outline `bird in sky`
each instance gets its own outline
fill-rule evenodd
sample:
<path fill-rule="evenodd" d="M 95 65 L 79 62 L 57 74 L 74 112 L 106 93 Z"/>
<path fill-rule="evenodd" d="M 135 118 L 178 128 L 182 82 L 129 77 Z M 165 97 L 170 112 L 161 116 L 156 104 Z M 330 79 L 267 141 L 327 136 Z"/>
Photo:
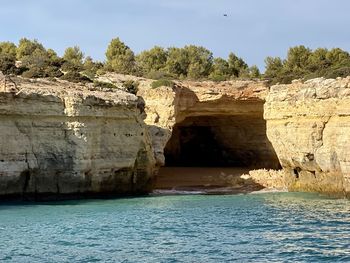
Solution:
<path fill-rule="evenodd" d="M 227 14 L 223 14 L 224 18 L 225 17 L 229 16 Z"/>

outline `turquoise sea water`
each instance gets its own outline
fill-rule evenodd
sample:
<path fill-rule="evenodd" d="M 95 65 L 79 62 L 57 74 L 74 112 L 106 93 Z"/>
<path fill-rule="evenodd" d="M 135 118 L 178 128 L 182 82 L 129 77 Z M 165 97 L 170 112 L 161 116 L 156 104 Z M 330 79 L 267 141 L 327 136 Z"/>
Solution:
<path fill-rule="evenodd" d="M 7 262 L 225 262 L 350 262 L 350 200 L 326 199 L 316 195 L 287 193 L 267 193 L 261 194 L 214 196 L 197 195 L 165 196 L 108 200 L 92 200 L 34 204 L 0 204 L 0 262 Z"/>

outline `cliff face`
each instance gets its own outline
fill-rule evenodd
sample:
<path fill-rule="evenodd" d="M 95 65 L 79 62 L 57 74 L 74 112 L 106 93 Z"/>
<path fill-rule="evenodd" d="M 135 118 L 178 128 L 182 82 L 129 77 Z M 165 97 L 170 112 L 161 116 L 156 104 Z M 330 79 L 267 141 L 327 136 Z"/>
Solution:
<path fill-rule="evenodd" d="M 335 195 L 350 196 L 350 95 L 350 77 L 335 80 L 315 79 L 303 83 L 296 81 L 290 85 L 278 85 L 272 87 L 265 104 L 264 116 L 267 121 L 267 135 L 277 154 L 283 168 L 287 171 L 286 182 L 288 189 L 294 191 L 306 191 L 327 193 Z"/>
<path fill-rule="evenodd" d="M 138 93 L 145 101 L 145 111 L 147 115 L 145 121 L 148 125 L 157 162 L 159 165 L 184 166 L 240 166 L 260 168 L 264 167 L 273 168 L 278 168 L 279 164 L 274 151 L 266 136 L 266 125 L 263 119 L 263 109 L 264 99 L 268 92 L 268 88 L 264 82 L 244 81 L 228 81 L 223 83 L 205 82 L 177 82 L 174 88 L 166 87 L 151 89 L 148 82 L 143 82 Z"/>
<path fill-rule="evenodd" d="M 57 82 L 33 81 L 17 79 L 17 85 L 8 90 L 3 84 L 0 98 L 0 197 L 46 198 L 53 197 L 96 195 L 136 194 L 148 192 L 151 188 L 155 163 L 149 137 L 137 106 L 137 96 L 120 91 L 107 91 L 103 92 L 64 82 Z"/>
<path fill-rule="evenodd" d="M 283 172 L 264 171 L 252 172 L 247 178 L 261 185 L 285 187 L 292 191 L 302 191 L 319 192 L 342 196 L 350 196 L 350 145 L 350 78 L 333 80 L 315 79 L 304 83 L 296 81 L 289 85 L 277 85 L 269 88 L 265 82 L 244 81 L 210 82 L 177 82 L 173 88 L 167 87 L 151 88 L 152 80 L 116 75 L 103 77 L 117 84 L 131 78 L 137 79 L 140 83 L 138 97 L 120 90 L 102 90 L 61 81 L 55 82 L 26 80 L 19 78 L 14 82 L 0 81 L 0 197 L 38 198 L 132 194 L 145 193 L 151 190 L 155 172 L 159 166 L 238 167 L 246 170 L 258 168 L 284 168 Z M 144 102 L 145 112 L 140 115 L 140 96 Z"/>

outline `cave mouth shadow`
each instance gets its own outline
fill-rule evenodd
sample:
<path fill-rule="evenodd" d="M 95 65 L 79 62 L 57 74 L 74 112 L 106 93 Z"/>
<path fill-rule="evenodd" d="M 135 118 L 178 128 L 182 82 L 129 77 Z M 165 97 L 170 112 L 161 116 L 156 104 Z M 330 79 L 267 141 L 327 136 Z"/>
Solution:
<path fill-rule="evenodd" d="M 264 168 L 269 169 L 280 169 L 280 164 L 276 154 L 266 135 L 266 122 L 261 115 L 227 116 L 197 116 L 189 117 L 174 126 L 172 135 L 164 150 L 165 162 L 165 167 L 244 167 L 254 169 Z"/>

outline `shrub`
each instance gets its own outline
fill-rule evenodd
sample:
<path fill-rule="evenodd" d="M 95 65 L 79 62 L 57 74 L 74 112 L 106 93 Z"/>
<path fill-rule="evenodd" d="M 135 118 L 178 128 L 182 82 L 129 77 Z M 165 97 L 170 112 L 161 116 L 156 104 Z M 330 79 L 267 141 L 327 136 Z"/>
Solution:
<path fill-rule="evenodd" d="M 348 67 L 344 66 L 346 67 L 334 68 L 332 68 L 326 73 L 323 75 L 327 78 L 331 78 L 344 77 L 350 76 L 350 66 Z"/>
<path fill-rule="evenodd" d="M 74 72 L 72 71 L 79 72 L 81 69 L 82 71 L 82 66 L 77 65 L 72 63 L 73 62 L 67 61 L 66 61 L 62 64 L 61 69 L 65 72 Z"/>
<path fill-rule="evenodd" d="M 136 67 L 135 58 L 133 51 L 127 46 L 118 38 L 114 38 L 110 43 L 107 49 L 106 54 L 107 61 L 106 62 L 106 69 L 117 73 L 126 74 L 132 74 L 135 70 Z"/>
<path fill-rule="evenodd" d="M 61 77 L 62 80 L 66 80 L 71 82 L 80 83 L 88 83 L 92 82 L 92 80 L 76 71 L 69 71 Z"/>
<path fill-rule="evenodd" d="M 41 78 L 46 77 L 46 74 L 45 73 L 41 68 L 37 67 L 31 67 L 31 68 L 27 70 L 22 73 L 22 76 L 26 78 Z"/>
<path fill-rule="evenodd" d="M 97 87 L 109 89 L 115 89 L 118 87 L 112 83 L 107 82 L 95 81 L 94 82 L 94 86 Z"/>
<path fill-rule="evenodd" d="M 153 82 L 152 81 L 151 87 L 153 88 L 157 88 L 163 86 L 169 87 L 173 88 L 175 85 L 176 84 L 172 81 L 167 79 L 162 79 L 158 80 L 157 80 Z"/>
<path fill-rule="evenodd" d="M 152 49 L 141 52 L 137 57 L 136 55 L 136 61 L 139 68 L 140 72 L 143 76 L 147 76 L 149 73 L 153 72 L 157 72 L 163 70 L 165 67 L 168 55 L 166 50 L 165 49 L 161 47 L 156 46 L 152 48 Z"/>
<path fill-rule="evenodd" d="M 136 95 L 138 90 L 139 82 L 131 80 L 128 80 L 123 83 L 123 86 L 127 92 L 131 93 L 135 95 Z"/>
<path fill-rule="evenodd" d="M 16 56 L 16 52 L 17 48 L 15 44 L 11 42 L 0 42 L 0 54 L 6 54 L 12 56 L 14 59 Z"/>
<path fill-rule="evenodd" d="M 157 80 L 161 79 L 165 79 L 170 78 L 173 76 L 168 73 L 164 71 L 150 71 L 150 72 L 144 75 L 144 77 L 151 79 Z"/>
<path fill-rule="evenodd" d="M 227 80 L 227 76 L 220 75 L 216 75 L 212 74 L 209 76 L 209 79 L 215 82 L 220 82 L 225 81 Z"/>
<path fill-rule="evenodd" d="M 63 76 L 64 75 L 61 70 L 57 67 L 53 66 L 47 66 L 44 71 L 46 75 L 46 77 L 52 78 L 59 77 Z"/>
<path fill-rule="evenodd" d="M 252 78 L 260 78 L 261 76 L 259 68 L 255 65 L 254 65 L 250 67 L 249 70 L 249 77 Z"/>
<path fill-rule="evenodd" d="M 79 66 L 81 67 L 83 63 L 84 54 L 77 45 L 73 47 L 69 47 L 65 50 L 63 58 L 65 61 L 69 62 L 74 65 Z"/>
<path fill-rule="evenodd" d="M 0 54 L 0 71 L 1 71 L 5 74 L 17 74 L 18 72 L 18 70 L 15 65 L 15 60 L 14 56 L 7 54 Z"/>
<path fill-rule="evenodd" d="M 230 71 L 228 62 L 224 59 L 220 58 L 215 58 L 213 62 L 213 63 L 210 75 L 209 74 L 209 79 L 219 82 L 219 81 L 223 81 L 228 79 L 230 75 Z"/>
<path fill-rule="evenodd" d="M 25 38 L 21 38 L 23 39 L 20 39 L 19 44 L 16 51 L 16 56 L 18 60 L 22 60 L 24 57 L 32 55 L 36 50 L 43 51 L 45 51 L 45 49 L 42 44 L 37 41 L 38 40 L 32 40 L 34 41 Z"/>
<path fill-rule="evenodd" d="M 30 54 L 22 57 L 22 67 L 24 67 L 23 77 L 32 78 L 38 78 L 49 77 L 53 78 L 55 77 L 59 77 L 63 74 L 60 70 L 61 64 L 62 66 L 62 61 L 53 50 L 48 50 L 37 48 Z"/>
<path fill-rule="evenodd" d="M 104 64 L 100 62 L 96 62 L 89 56 L 85 58 L 85 60 L 83 64 L 83 74 L 87 76 L 91 79 L 94 79 L 98 73 L 99 70 L 103 68 Z"/>
<path fill-rule="evenodd" d="M 233 53 L 231 52 L 229 55 L 228 60 L 229 70 L 230 76 L 239 77 L 241 77 L 245 71 L 246 72 L 248 70 L 248 66 L 245 61 L 241 58 L 237 56 Z"/>

